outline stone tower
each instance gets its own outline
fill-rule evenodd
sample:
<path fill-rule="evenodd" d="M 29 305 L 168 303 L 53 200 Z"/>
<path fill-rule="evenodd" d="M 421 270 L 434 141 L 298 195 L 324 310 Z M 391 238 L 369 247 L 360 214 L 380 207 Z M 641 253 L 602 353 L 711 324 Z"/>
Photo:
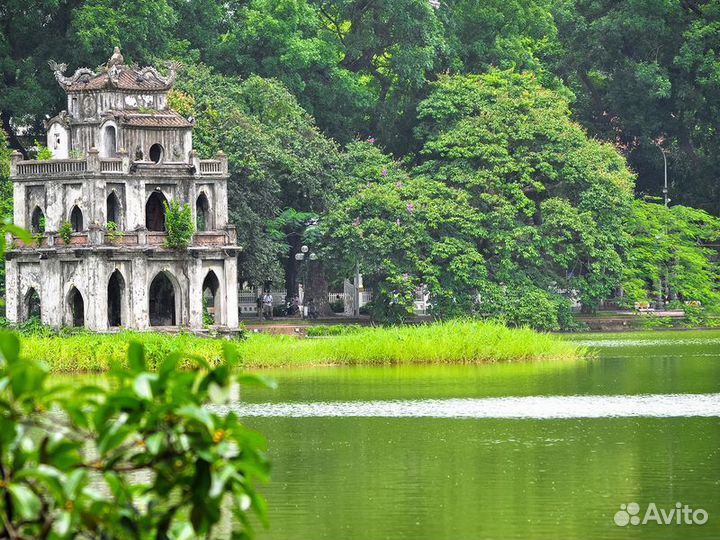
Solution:
<path fill-rule="evenodd" d="M 57 80 L 67 94 L 67 109 L 47 122 L 47 143 L 54 159 L 23 161 L 18 153 L 12 155 L 11 174 L 14 190 L 14 223 L 35 233 L 34 245 L 24 245 L 17 239 L 7 255 L 6 300 L 7 318 L 17 323 L 39 314 L 43 322 L 52 326 L 83 326 L 99 332 L 121 327 L 143 330 L 153 327 L 184 327 L 198 330 L 209 324 L 230 329 L 238 327 L 236 231 L 228 222 L 227 193 L 228 164 L 223 153 L 203 161 L 192 148 L 192 118 L 185 118 L 168 107 L 168 93 L 173 85 L 177 66 L 170 64 L 167 78 L 150 66 L 140 69 L 126 65 L 118 48 L 98 74 L 84 67 L 67 77 L 63 74 L 67 66 L 49 62 Z M 197 228 L 190 247 L 181 251 L 165 248 L 165 202 L 174 201 L 190 205 Z"/>

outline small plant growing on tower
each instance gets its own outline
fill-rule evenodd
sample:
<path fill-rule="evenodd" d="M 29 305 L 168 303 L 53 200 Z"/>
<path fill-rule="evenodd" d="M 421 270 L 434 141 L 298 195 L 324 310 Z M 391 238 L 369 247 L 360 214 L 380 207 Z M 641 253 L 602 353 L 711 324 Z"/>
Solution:
<path fill-rule="evenodd" d="M 165 241 L 165 246 L 172 249 L 183 250 L 187 249 L 191 243 L 193 234 L 195 229 L 192 217 L 192 210 L 189 204 L 180 204 L 178 201 L 174 200 L 169 203 L 164 202 L 166 222 L 167 237 Z"/>
<path fill-rule="evenodd" d="M 113 242 L 121 238 L 123 235 L 117 223 L 113 221 L 108 221 L 106 228 L 106 236 L 109 241 Z"/>
<path fill-rule="evenodd" d="M 71 243 L 72 235 L 73 231 L 71 223 L 67 221 L 65 221 L 60 228 L 58 232 L 59 235 L 65 244 L 65 245 L 69 245 Z"/>
<path fill-rule="evenodd" d="M 36 160 L 48 160 L 52 159 L 53 155 L 51 150 L 47 147 L 42 144 L 36 139 L 34 142 L 34 145 L 36 149 Z"/>

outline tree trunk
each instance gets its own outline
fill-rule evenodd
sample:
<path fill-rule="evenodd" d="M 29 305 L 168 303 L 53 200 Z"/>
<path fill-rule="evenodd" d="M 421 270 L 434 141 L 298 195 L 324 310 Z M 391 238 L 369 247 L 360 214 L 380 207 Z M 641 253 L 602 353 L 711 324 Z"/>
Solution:
<path fill-rule="evenodd" d="M 295 254 L 300 252 L 301 242 L 301 237 L 296 234 L 290 234 L 288 237 L 288 243 L 289 245 L 287 255 L 288 259 L 285 265 L 285 284 L 287 292 L 287 298 L 290 299 L 298 295 L 298 261 L 295 260 Z"/>
<path fill-rule="evenodd" d="M 324 265 L 321 261 L 307 261 L 307 276 L 305 296 L 305 304 L 311 297 L 317 308 L 318 316 L 332 316 L 333 313 L 328 300 L 329 292 L 329 288 Z"/>
<path fill-rule="evenodd" d="M 4 129 L 8 136 L 10 147 L 19 151 L 23 155 L 23 159 L 28 159 L 28 154 L 26 150 L 14 132 L 11 125 L 10 120 L 10 115 L 8 111 L 3 111 L 0 115 L 2 122 L 3 129 Z"/>

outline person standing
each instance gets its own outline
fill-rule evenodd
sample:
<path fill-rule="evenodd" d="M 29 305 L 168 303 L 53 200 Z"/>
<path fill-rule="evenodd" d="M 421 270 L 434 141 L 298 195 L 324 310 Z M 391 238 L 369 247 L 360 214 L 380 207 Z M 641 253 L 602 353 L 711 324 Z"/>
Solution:
<path fill-rule="evenodd" d="M 269 291 L 267 291 L 263 297 L 263 307 L 264 315 L 266 320 L 273 320 L 273 297 Z"/>

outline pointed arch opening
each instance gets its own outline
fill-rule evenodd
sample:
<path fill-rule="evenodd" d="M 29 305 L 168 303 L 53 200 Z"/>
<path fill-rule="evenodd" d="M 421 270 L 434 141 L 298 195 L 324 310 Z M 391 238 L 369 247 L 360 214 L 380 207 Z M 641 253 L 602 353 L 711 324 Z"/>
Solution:
<path fill-rule="evenodd" d="M 45 216 L 43 212 L 38 205 L 33 210 L 31 217 L 31 232 L 36 233 L 44 233 L 45 229 Z"/>
<path fill-rule="evenodd" d="M 220 283 L 214 271 L 210 270 L 203 281 L 202 292 L 203 325 L 220 324 L 219 315 L 219 303 L 218 292 L 220 287 Z"/>
<path fill-rule="evenodd" d="M 176 293 L 174 284 L 170 274 L 166 271 L 162 271 L 155 276 L 151 283 L 149 290 L 149 321 L 151 326 L 177 326 L 176 297 Z"/>
<path fill-rule="evenodd" d="M 154 191 L 147 200 L 146 207 L 146 228 L 150 231 L 165 231 L 165 206 L 167 203 L 167 199 L 161 191 Z"/>
<path fill-rule="evenodd" d="M 39 294 L 35 288 L 31 287 L 27 292 L 24 299 L 24 307 L 23 320 L 29 320 L 33 318 L 41 319 L 41 302 Z"/>
<path fill-rule="evenodd" d="M 210 217 L 210 207 L 208 199 L 205 193 L 201 192 L 196 201 L 196 227 L 198 231 L 204 231 L 211 230 Z"/>
<path fill-rule="evenodd" d="M 72 228 L 73 232 L 80 232 L 84 229 L 83 226 L 83 217 L 82 212 L 79 207 L 75 205 L 72 210 L 70 216 L 70 221 Z"/>
<path fill-rule="evenodd" d="M 69 320 L 70 326 L 77 327 L 83 327 L 85 323 L 85 311 L 84 300 L 81 294 L 77 288 L 73 286 L 70 290 L 68 296 Z"/>
<path fill-rule="evenodd" d="M 123 303 L 125 292 L 125 281 L 120 271 L 116 269 L 111 275 L 108 284 L 108 327 L 118 327 L 122 326 L 123 320 Z"/>
<path fill-rule="evenodd" d="M 121 211 L 121 207 L 119 199 L 115 191 L 113 189 L 107 197 L 106 204 L 106 219 L 108 223 L 112 222 L 122 228 L 121 218 L 122 214 Z"/>

